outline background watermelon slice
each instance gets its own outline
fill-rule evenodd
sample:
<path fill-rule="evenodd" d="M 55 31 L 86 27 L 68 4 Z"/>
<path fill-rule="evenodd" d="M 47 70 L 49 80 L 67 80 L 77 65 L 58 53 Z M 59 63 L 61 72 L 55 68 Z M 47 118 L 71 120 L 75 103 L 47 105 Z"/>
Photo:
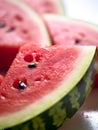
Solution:
<path fill-rule="evenodd" d="M 65 13 L 65 10 L 63 6 L 62 0 L 35 0 L 37 1 L 33 0 L 22 0 L 25 2 L 30 6 L 36 11 L 40 14 L 48 13 L 63 14 Z"/>
<path fill-rule="evenodd" d="M 97 26 L 93 26 L 92 24 L 87 23 L 73 19 L 68 18 L 63 16 L 51 14 L 46 14 L 45 16 L 44 14 L 44 19 L 46 23 L 48 29 L 53 43 L 54 45 L 57 44 L 55 45 L 59 44 L 58 45 L 62 44 L 66 45 L 64 44 L 75 45 L 97 45 L 98 47 L 98 31 Z"/>
<path fill-rule="evenodd" d="M 19 47 L 24 44 L 26 43 L 30 44 L 31 43 L 41 45 L 49 45 L 50 43 L 49 37 L 48 36 L 47 31 L 42 20 L 41 19 L 33 10 L 24 3 L 18 0 L 17 1 L 9 0 L 0 0 L 0 71 L 2 70 L 6 70 L 9 68 L 10 64 L 15 56 L 17 52 Z"/>
<path fill-rule="evenodd" d="M 25 129 L 32 130 L 30 129 L 36 130 L 36 124 L 39 129 L 54 130 L 62 125 L 65 119 L 70 118 L 79 108 L 83 103 L 91 88 L 93 82 L 94 74 L 94 61 L 91 67 L 92 61 L 95 55 L 96 47 L 92 46 L 65 46 L 38 47 L 31 45 L 26 45 L 21 47 L 19 52 L 13 62 L 7 74 L 1 84 L 0 89 L 0 129 L 2 129 L 16 125 L 18 126 L 11 129 L 20 130 Z M 18 124 L 25 122 L 25 121 L 29 121 L 25 124 L 19 125 Z M 88 68 L 90 70 L 87 72 Z"/>

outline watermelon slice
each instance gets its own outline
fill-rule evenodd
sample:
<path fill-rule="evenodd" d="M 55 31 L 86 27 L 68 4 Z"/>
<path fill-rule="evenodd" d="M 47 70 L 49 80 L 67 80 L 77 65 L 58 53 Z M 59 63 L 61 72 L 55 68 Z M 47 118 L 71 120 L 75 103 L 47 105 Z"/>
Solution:
<path fill-rule="evenodd" d="M 46 28 L 43 23 L 43 22 L 39 16 L 29 7 L 24 3 L 18 0 L 17 1 L 9 0 L 0 0 L 0 71 L 3 70 L 7 70 L 9 67 L 11 62 L 15 56 L 17 52 L 19 47 L 23 44 L 27 43 L 31 44 L 30 43 L 36 44 L 35 43 L 39 45 L 49 45 L 50 43 L 50 41 L 47 32 Z"/>
<path fill-rule="evenodd" d="M 44 14 L 44 19 L 48 29 L 51 37 L 52 39 L 53 44 L 60 45 L 60 44 L 75 45 L 97 45 L 98 47 L 98 29 L 97 29 L 98 27 L 94 25 L 94 26 L 91 24 L 86 23 L 81 21 L 75 20 L 62 16 L 50 14 L 46 14 L 45 16 Z"/>
<path fill-rule="evenodd" d="M 48 13 L 63 14 L 64 14 L 65 10 L 64 12 L 64 8 L 63 5 L 62 0 L 35 0 L 37 1 L 33 0 L 22 0 L 25 2 L 30 6 L 36 11 L 40 14 Z"/>
<path fill-rule="evenodd" d="M 9 70 L 4 79 L 1 83 L 0 90 L 0 129 L 8 128 L 11 130 L 26 130 L 24 129 L 33 130 L 54 130 L 62 125 L 65 120 L 72 117 L 75 112 L 80 108 L 91 89 L 92 84 L 93 82 L 95 65 L 94 61 L 94 57 L 96 50 L 96 46 L 61 46 L 39 47 L 35 46 L 26 44 L 26 45 L 21 47 Z"/>

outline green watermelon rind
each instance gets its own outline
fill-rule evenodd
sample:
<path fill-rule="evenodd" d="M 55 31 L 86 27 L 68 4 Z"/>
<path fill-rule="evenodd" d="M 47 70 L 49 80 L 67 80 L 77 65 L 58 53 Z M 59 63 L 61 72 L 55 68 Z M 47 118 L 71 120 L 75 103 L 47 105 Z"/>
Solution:
<path fill-rule="evenodd" d="M 77 65 L 71 74 L 60 84 L 58 86 L 60 85 L 61 86 L 50 94 L 46 96 L 45 97 L 45 98 L 38 101 L 35 104 L 31 105 L 19 112 L 14 113 L 0 119 L 0 129 L 11 127 L 10 129 L 17 130 L 20 128 L 20 130 L 24 129 L 24 125 L 27 129 L 28 124 L 31 127 L 28 127 L 28 130 L 32 129 L 34 130 L 48 130 L 48 127 L 54 130 L 56 130 L 53 128 L 59 127 L 61 126 L 64 121 L 65 120 L 69 119 L 80 107 L 84 101 L 91 89 L 92 84 L 93 82 L 92 77 L 94 77 L 95 67 L 95 62 L 94 62 L 92 63 L 94 57 L 96 48 L 95 46 L 87 47 L 85 45 L 84 50 L 77 60 Z M 54 116 L 56 115 L 59 117 L 60 112 L 64 117 L 60 117 L 64 119 L 63 120 L 59 119 L 58 120 L 62 122 L 62 123 L 55 123 L 57 119 L 57 118 Z M 15 127 L 12 127 L 18 124 L 21 124 Z M 53 113 L 56 111 L 59 111 L 55 114 Z M 79 99 L 77 101 L 77 94 Z M 91 62 L 92 64 L 92 66 L 90 68 Z M 36 121 L 39 121 L 39 123 L 36 123 Z M 87 72 L 88 68 L 90 70 Z M 84 86 L 80 87 L 82 83 L 82 85 Z M 22 122 L 27 122 L 26 124 Z M 42 126 L 45 128 L 40 128 Z M 74 95 L 76 92 L 76 96 Z M 34 127 L 38 127 L 37 129 Z M 64 87 L 67 86 L 69 87 Z M 65 104 L 64 106 L 62 105 Z M 65 111 L 66 108 L 66 113 Z M 69 108 L 69 113 L 68 111 Z M 63 114 L 61 113 L 64 112 Z M 86 47 L 86 51 L 85 49 Z M 77 84 L 78 82 L 78 86 Z M 69 101 L 68 99 L 69 97 Z M 73 100 L 74 98 L 74 102 Z M 75 103 L 75 107 L 74 105 Z M 66 115 L 67 113 L 67 117 Z"/>
<path fill-rule="evenodd" d="M 24 10 L 32 20 L 33 22 L 35 19 L 37 26 L 38 24 L 40 28 L 38 29 L 42 30 L 40 32 L 43 37 L 41 45 L 44 46 L 50 46 L 51 45 L 51 41 L 47 30 L 42 18 L 41 18 L 39 14 L 37 13 L 31 8 L 26 4 L 23 2 L 19 0 L 5 0 L 7 1 L 13 4 L 14 4 Z M 39 33 L 38 35 L 40 35 Z"/>

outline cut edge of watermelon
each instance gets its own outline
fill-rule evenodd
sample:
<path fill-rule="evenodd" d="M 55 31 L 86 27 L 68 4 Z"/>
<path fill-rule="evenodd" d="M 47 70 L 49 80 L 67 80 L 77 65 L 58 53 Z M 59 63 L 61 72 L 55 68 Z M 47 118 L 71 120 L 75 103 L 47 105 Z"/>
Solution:
<path fill-rule="evenodd" d="M 67 16 L 66 17 L 64 16 L 52 14 L 44 14 L 43 17 L 45 20 L 51 20 L 49 19 L 56 21 L 62 21 L 71 22 L 77 24 L 75 23 L 82 25 L 84 25 L 91 28 L 96 30 L 97 32 L 98 30 L 98 25 L 91 23 L 86 21 L 73 18 L 71 18 Z"/>
<path fill-rule="evenodd" d="M 41 16 L 37 13 L 30 7 L 25 3 L 19 0 L 7 0 L 5 1 L 11 2 L 11 3 L 16 5 L 17 6 L 21 8 L 26 12 L 27 12 L 31 19 L 34 20 L 35 19 L 37 26 L 38 24 L 41 30 L 41 36 L 43 33 L 43 40 L 41 45 L 43 46 L 47 46 L 45 45 L 50 46 L 52 44 L 50 38 L 48 34 L 48 32 L 44 23 L 42 17 L 39 17 Z"/>
<path fill-rule="evenodd" d="M 35 103 L 28 106 L 24 109 L 15 113 L 10 114 L 3 117 L 0 117 L 0 129 L 2 129 L 14 126 L 15 125 L 22 123 L 32 118 L 33 118 L 46 110 L 52 106 L 60 100 L 70 92 L 77 84 L 82 78 L 85 74 L 91 64 L 94 57 L 96 51 L 96 47 L 94 46 L 81 46 L 81 51 L 79 56 L 76 61 L 77 62 L 73 65 L 75 65 L 75 69 L 73 69 L 73 71 L 69 74 L 68 75 L 58 86 L 60 86 L 61 87 L 57 87 L 56 90 L 55 90 L 41 99 L 36 102 Z M 78 45 L 77 47 L 79 47 Z M 65 87 L 66 86 L 68 87 Z"/>

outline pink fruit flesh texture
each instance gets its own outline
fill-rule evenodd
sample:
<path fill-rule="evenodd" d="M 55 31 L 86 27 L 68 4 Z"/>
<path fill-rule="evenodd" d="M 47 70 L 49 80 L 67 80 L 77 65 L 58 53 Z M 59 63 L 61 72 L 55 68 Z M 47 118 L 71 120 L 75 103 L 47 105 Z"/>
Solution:
<path fill-rule="evenodd" d="M 36 25 L 36 21 L 33 21 L 29 16 L 28 18 L 28 14 L 23 10 L 17 6 L 13 4 L 12 4 L 9 2 L 1 0 L 0 3 L 0 23 L 4 23 L 5 25 L 5 26 L 0 28 L 0 45 L 5 45 L 9 43 L 9 47 L 10 46 L 14 43 L 14 46 L 18 46 L 22 43 L 26 42 L 31 41 L 33 40 L 35 43 L 39 43 L 39 39 L 36 38 L 37 36 L 40 32 L 40 30 L 37 24 Z"/>
<path fill-rule="evenodd" d="M 72 71 L 75 65 L 77 60 L 76 60 L 81 52 L 81 50 L 74 47 L 56 47 L 54 46 L 50 48 L 40 48 L 27 45 L 26 46 L 21 48 L 8 72 L 1 84 L 0 89 L 0 116 L 1 116 L 10 112 L 14 112 L 22 109 L 26 106 L 30 104 L 35 102 L 55 89 L 58 85 L 57 84 L 65 77 Z M 24 89 L 20 89 L 19 85 L 19 81 L 21 81 L 25 84 L 25 88 Z M 31 67 L 27 67 L 32 63 L 36 63 L 36 66 Z"/>

